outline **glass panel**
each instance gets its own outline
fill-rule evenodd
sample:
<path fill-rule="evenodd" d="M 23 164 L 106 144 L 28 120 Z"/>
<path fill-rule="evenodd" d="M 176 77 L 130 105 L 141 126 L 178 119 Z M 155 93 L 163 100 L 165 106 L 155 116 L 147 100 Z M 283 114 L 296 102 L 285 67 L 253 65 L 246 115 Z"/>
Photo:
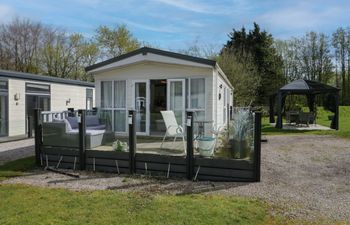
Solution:
<path fill-rule="evenodd" d="M 125 132 L 126 130 L 126 111 L 124 110 L 115 110 L 114 113 L 114 131 L 117 132 Z"/>
<path fill-rule="evenodd" d="M 40 96 L 39 98 L 38 107 L 43 111 L 50 111 L 50 97 L 44 97 Z"/>
<path fill-rule="evenodd" d="M 86 109 L 88 110 L 92 110 L 93 106 L 93 98 L 87 98 L 86 101 Z"/>
<path fill-rule="evenodd" d="M 105 125 L 105 130 L 107 131 L 111 131 L 112 129 L 112 110 L 101 110 L 99 113 L 99 119 L 101 123 Z"/>
<path fill-rule="evenodd" d="M 29 93 L 35 93 L 50 94 L 50 85 L 41 84 L 27 83 L 26 84 L 26 92 Z"/>
<path fill-rule="evenodd" d="M 191 94 L 190 96 L 191 102 L 190 108 L 193 109 L 204 109 L 205 107 L 205 80 L 204 78 L 201 78 L 197 79 L 191 79 L 190 82 L 191 88 L 190 86 Z"/>
<path fill-rule="evenodd" d="M 5 91 L 7 92 L 8 88 L 8 86 L 7 81 L 0 81 L 0 92 Z"/>
<path fill-rule="evenodd" d="M 104 108 L 112 108 L 112 82 L 110 81 L 102 81 L 101 84 L 101 107 Z"/>
<path fill-rule="evenodd" d="M 86 115 L 86 150 L 109 151 L 113 151 L 114 149 L 113 147 L 115 139 L 115 134 L 112 128 L 112 116 L 113 110 L 99 110 L 96 115 Z"/>
<path fill-rule="evenodd" d="M 93 107 L 93 90 L 91 89 L 86 89 L 86 110 L 91 110 Z"/>
<path fill-rule="evenodd" d="M 7 96 L 0 96 L 0 136 L 6 136 L 7 134 L 7 110 L 8 112 L 7 105 Z"/>
<path fill-rule="evenodd" d="M 233 158 L 238 159 L 253 160 L 254 152 L 254 114 L 248 109 L 242 108 L 238 108 L 233 115 L 233 119 L 230 123 L 228 129 L 218 129 L 219 132 L 214 132 L 217 142 L 216 146 L 216 151 L 213 153 L 215 158 L 216 157 Z"/>
<path fill-rule="evenodd" d="M 174 111 L 175 116 L 177 121 L 179 125 L 182 125 L 183 123 L 184 103 L 183 83 L 182 81 L 170 81 L 170 110 Z"/>
<path fill-rule="evenodd" d="M 146 132 L 146 122 L 147 118 L 146 111 L 146 104 L 147 106 L 146 99 L 146 83 L 144 82 L 140 83 L 135 83 L 135 100 L 136 120 L 136 132 Z"/>
<path fill-rule="evenodd" d="M 78 150 L 79 144 L 79 133 L 78 122 L 77 117 L 73 116 L 74 117 L 64 117 L 52 119 L 53 115 L 49 113 L 42 113 L 42 118 L 43 124 L 42 122 L 43 136 L 43 145 L 47 146 L 60 147 L 73 148 Z M 27 95 L 27 100 L 30 99 Z M 44 159 L 44 164 L 47 161 Z M 57 163 L 54 164 L 57 165 Z"/>
<path fill-rule="evenodd" d="M 126 81 L 115 81 L 114 84 L 114 107 L 117 108 L 125 108 L 126 106 Z"/>

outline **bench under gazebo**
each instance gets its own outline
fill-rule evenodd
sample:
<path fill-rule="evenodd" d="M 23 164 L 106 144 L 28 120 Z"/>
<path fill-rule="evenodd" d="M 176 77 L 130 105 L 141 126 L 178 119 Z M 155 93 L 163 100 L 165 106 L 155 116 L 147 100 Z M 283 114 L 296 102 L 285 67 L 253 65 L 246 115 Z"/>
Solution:
<path fill-rule="evenodd" d="M 276 102 L 277 116 L 276 128 L 282 129 L 283 127 L 282 113 L 284 110 L 286 97 L 289 95 L 305 95 L 307 98 L 307 103 L 310 113 L 310 114 L 305 113 L 303 114 L 291 113 L 287 115 L 289 120 L 303 120 L 302 122 L 308 123 L 310 118 L 312 121 L 312 112 L 315 112 L 315 95 L 327 94 L 331 100 L 333 105 L 331 110 L 334 114 L 330 128 L 338 130 L 339 128 L 339 91 L 341 90 L 335 87 L 318 82 L 304 79 L 300 79 L 292 82 L 280 88 L 277 93 L 270 97 L 270 109 L 269 111 L 270 123 L 275 123 L 275 116 L 274 107 Z M 314 120 L 317 118 L 313 118 Z"/>

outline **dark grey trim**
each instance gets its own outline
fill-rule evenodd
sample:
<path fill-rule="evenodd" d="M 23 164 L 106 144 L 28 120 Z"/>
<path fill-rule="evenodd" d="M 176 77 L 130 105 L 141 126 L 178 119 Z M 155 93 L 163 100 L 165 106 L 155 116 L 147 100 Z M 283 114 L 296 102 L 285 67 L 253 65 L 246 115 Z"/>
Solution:
<path fill-rule="evenodd" d="M 179 59 L 190 61 L 207 65 L 214 66 L 216 65 L 216 61 L 203 58 L 196 57 L 168 51 L 146 47 L 143 47 L 136 50 L 107 60 L 87 67 L 85 69 L 86 72 L 90 71 L 109 64 L 134 56 L 139 54 L 146 55 L 148 54 L 146 53 L 151 53 L 159 55 L 166 56 Z"/>
<path fill-rule="evenodd" d="M 0 77 L 13 78 L 30 80 L 34 81 L 38 81 L 54 83 L 66 84 L 73 85 L 89 87 L 95 87 L 94 83 L 68 79 L 61 78 L 48 76 L 44 75 L 39 75 L 27 73 L 18 72 L 5 70 L 0 70 Z"/>

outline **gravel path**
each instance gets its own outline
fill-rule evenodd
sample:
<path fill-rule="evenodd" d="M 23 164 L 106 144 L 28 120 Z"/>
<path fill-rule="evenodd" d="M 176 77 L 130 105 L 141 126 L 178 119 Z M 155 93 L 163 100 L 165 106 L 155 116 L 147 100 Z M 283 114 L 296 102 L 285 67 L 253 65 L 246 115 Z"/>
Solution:
<path fill-rule="evenodd" d="M 197 193 L 233 195 L 256 197 L 270 203 L 273 209 L 271 213 L 281 213 L 288 217 L 312 220 L 322 218 L 329 221 L 337 220 L 350 221 L 350 140 L 342 139 L 331 136 L 311 135 L 267 136 L 268 143 L 262 143 L 262 177 L 260 183 L 220 183 L 154 179 L 141 177 L 116 176 L 112 174 L 94 173 L 82 173 L 80 179 L 43 171 L 35 171 L 35 175 L 30 175 L 6 180 L 5 183 L 23 183 L 48 187 L 62 187 L 76 190 L 89 189 L 113 189 L 125 191 L 146 191 L 150 193 L 182 194 Z"/>
<path fill-rule="evenodd" d="M 28 157 L 34 155 L 34 139 L 23 139 L 25 140 L 14 141 L 2 143 L 0 143 L 0 165 L 2 165 L 7 162 L 22 158 Z"/>

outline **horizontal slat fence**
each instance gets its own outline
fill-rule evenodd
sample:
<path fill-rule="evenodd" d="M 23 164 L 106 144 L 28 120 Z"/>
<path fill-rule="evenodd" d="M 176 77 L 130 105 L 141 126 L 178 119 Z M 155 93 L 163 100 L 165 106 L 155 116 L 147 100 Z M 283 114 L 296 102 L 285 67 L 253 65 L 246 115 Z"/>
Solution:
<path fill-rule="evenodd" d="M 77 148 L 65 148 L 61 147 L 45 146 L 41 146 L 41 162 L 42 166 L 50 166 L 67 169 L 78 169 L 79 167 L 79 152 Z"/>
<path fill-rule="evenodd" d="M 136 169 L 136 173 L 141 174 L 155 175 L 169 177 L 186 177 L 186 158 L 179 156 L 171 156 L 152 154 L 146 154 L 138 153 L 135 155 Z"/>
<path fill-rule="evenodd" d="M 204 180 L 227 181 L 254 181 L 253 164 L 247 160 L 231 159 L 215 159 L 195 157 L 195 178 L 199 180 Z"/>
<path fill-rule="evenodd" d="M 128 173 L 129 169 L 129 153 L 125 152 L 107 151 L 87 150 L 86 153 L 86 168 L 87 170 L 103 172 L 124 173 Z"/>

